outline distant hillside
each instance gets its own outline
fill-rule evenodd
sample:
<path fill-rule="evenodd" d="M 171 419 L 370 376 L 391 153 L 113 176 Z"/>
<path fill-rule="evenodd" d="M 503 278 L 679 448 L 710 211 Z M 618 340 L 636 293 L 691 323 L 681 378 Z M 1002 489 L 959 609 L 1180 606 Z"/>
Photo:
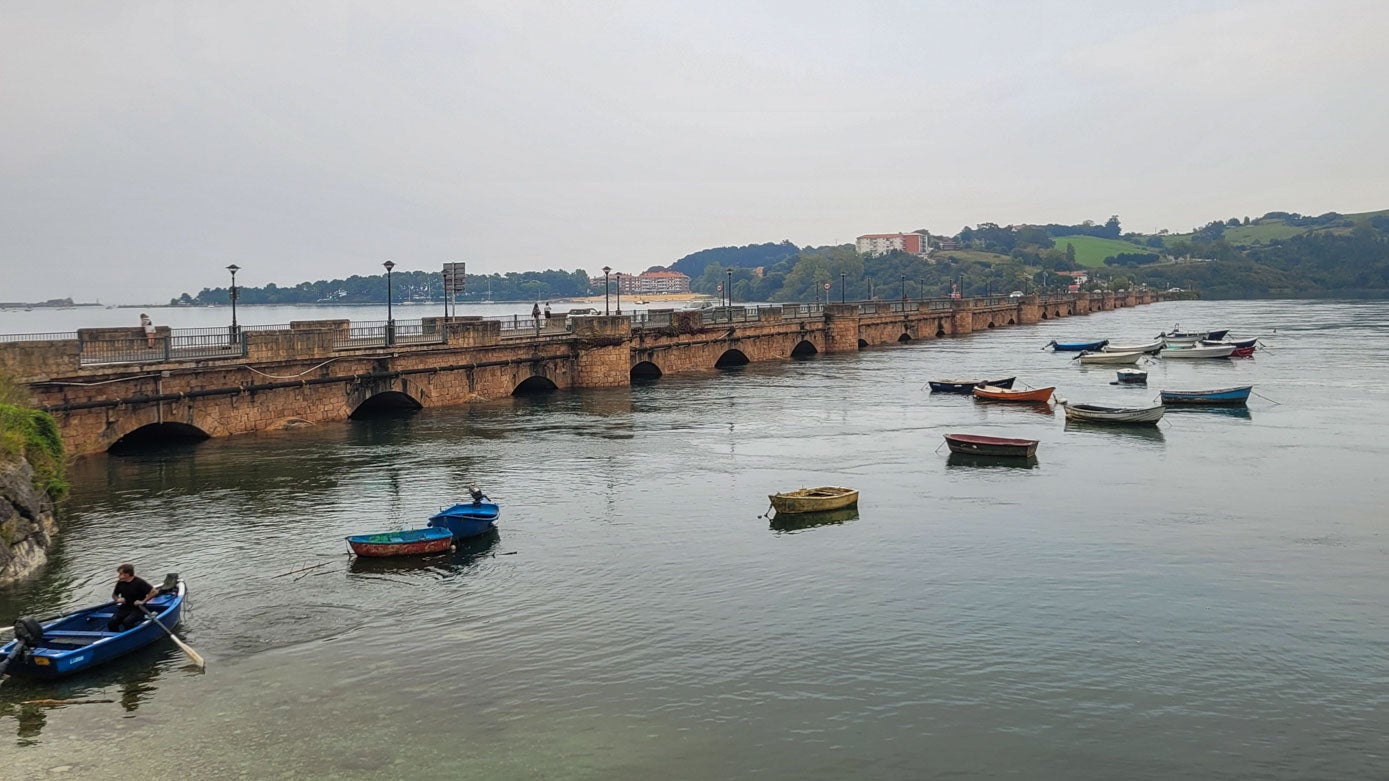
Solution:
<path fill-rule="evenodd" d="M 1227 220 L 1218 235 L 1233 247 L 1251 247 L 1271 244 L 1315 231 L 1347 234 L 1355 227 L 1389 219 L 1389 210 L 1344 214 L 1330 212 L 1315 217 L 1283 212 L 1272 212 L 1246 223 L 1242 220 Z M 1179 241 L 1189 240 L 1201 233 L 1209 233 L 1217 223 L 1212 223 L 1201 230 L 1191 233 L 1166 235 L 1164 238 L 1168 247 Z"/>
<path fill-rule="evenodd" d="M 1067 244 L 1071 244 L 1075 250 L 1075 260 L 1079 265 L 1089 267 L 1103 267 L 1105 258 L 1124 253 L 1160 253 L 1162 250 L 1128 241 L 1080 235 L 1054 237 L 1055 246 L 1064 249 Z"/>

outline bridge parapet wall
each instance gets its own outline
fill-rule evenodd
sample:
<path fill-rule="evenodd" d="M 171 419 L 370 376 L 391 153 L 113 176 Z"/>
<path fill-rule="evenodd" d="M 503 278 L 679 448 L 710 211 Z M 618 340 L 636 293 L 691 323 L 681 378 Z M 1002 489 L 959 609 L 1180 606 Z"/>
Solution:
<path fill-rule="evenodd" d="M 0 343 L 0 370 L 20 383 L 29 383 L 52 377 L 71 373 L 78 364 L 81 351 L 81 343 L 75 339 L 7 342 Z"/>
<path fill-rule="evenodd" d="M 855 352 L 859 349 L 860 307 L 856 304 L 830 304 L 825 306 L 824 314 L 825 328 L 825 352 Z"/>

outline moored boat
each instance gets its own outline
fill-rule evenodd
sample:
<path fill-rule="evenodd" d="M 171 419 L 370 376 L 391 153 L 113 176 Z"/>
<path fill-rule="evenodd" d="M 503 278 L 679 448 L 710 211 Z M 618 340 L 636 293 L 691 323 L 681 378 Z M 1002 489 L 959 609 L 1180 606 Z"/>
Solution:
<path fill-rule="evenodd" d="M 1117 371 L 1117 382 L 1125 384 L 1145 384 L 1148 376 L 1148 372 L 1136 369 L 1121 369 Z"/>
<path fill-rule="evenodd" d="M 789 514 L 823 512 L 857 506 L 859 492 L 855 489 L 832 486 L 806 488 L 794 491 L 769 495 L 769 499 L 773 508 L 779 513 Z"/>
<path fill-rule="evenodd" d="M 1234 345 L 1237 349 L 1254 347 L 1258 341 L 1258 337 L 1248 339 L 1236 340 L 1226 339 L 1222 340 L 1204 339 L 1200 341 L 1203 346 L 1213 346 Z"/>
<path fill-rule="evenodd" d="M 1229 345 L 1222 346 L 1193 346 L 1176 349 L 1170 347 L 1161 353 L 1163 360 L 1176 359 L 1193 359 L 1226 358 L 1230 356 L 1236 348 Z"/>
<path fill-rule="evenodd" d="M 1245 406 L 1254 386 L 1250 385 L 1208 390 L 1160 390 L 1160 397 L 1163 404 L 1168 406 L 1189 405 L 1218 406 Z"/>
<path fill-rule="evenodd" d="M 981 380 L 959 379 L 931 380 L 929 385 L 932 392 L 955 393 L 967 394 L 972 392 L 973 388 L 983 385 L 990 385 L 1005 388 L 1011 388 L 1016 377 L 1008 377 L 998 380 Z"/>
<path fill-rule="evenodd" d="M 1074 359 L 1083 364 L 1110 364 L 1114 365 L 1135 364 L 1146 354 L 1142 352 L 1087 352 L 1079 353 Z"/>
<path fill-rule="evenodd" d="M 421 555 L 446 551 L 452 546 L 454 537 L 451 531 L 445 528 L 426 527 L 427 528 L 347 536 L 346 541 L 354 554 L 367 557 L 388 557 Z"/>
<path fill-rule="evenodd" d="M 1108 340 L 1102 340 L 1078 342 L 1060 342 L 1053 340 L 1042 348 L 1049 347 L 1058 352 L 1065 351 L 1075 352 L 1090 351 L 1096 351 L 1101 349 L 1108 344 Z"/>
<path fill-rule="evenodd" d="M 961 454 L 1000 457 L 1011 457 L 1026 458 L 1035 455 L 1039 442 L 1036 440 L 965 434 L 946 434 L 944 437 L 951 452 Z"/>
<path fill-rule="evenodd" d="M 429 519 L 428 527 L 447 529 L 455 539 L 462 539 L 482 534 L 492 528 L 499 518 L 500 510 L 497 504 L 490 502 L 475 501 L 470 503 L 459 503 L 440 511 Z"/>
<path fill-rule="evenodd" d="M 1002 388 L 995 386 L 982 386 L 972 389 L 972 395 L 977 399 L 994 401 L 1015 402 L 1025 402 L 1029 403 L 1046 402 L 1050 399 L 1055 389 L 1055 387 L 1021 390 Z"/>
<path fill-rule="evenodd" d="M 1092 423 L 1154 425 L 1161 419 L 1165 411 L 1165 407 L 1161 405 L 1149 407 L 1113 407 L 1091 404 L 1068 403 L 1062 404 L 1067 421 L 1080 421 Z"/>
<path fill-rule="evenodd" d="M 146 606 L 153 615 L 130 629 L 114 632 L 107 630 L 117 608 L 114 601 L 83 609 L 43 623 L 31 618 L 20 618 L 15 627 L 16 638 L 0 648 L 0 668 L 11 676 L 45 679 L 60 678 L 87 670 L 131 653 L 164 638 L 181 620 L 181 611 L 187 591 L 185 583 L 175 574 L 170 574 Z"/>
<path fill-rule="evenodd" d="M 1237 347 L 1231 352 L 1230 357 L 1239 357 L 1241 358 L 1253 356 L 1256 348 L 1253 345 L 1248 347 Z"/>
<path fill-rule="evenodd" d="M 1160 351 L 1165 347 L 1165 342 L 1160 337 L 1154 341 L 1143 343 L 1124 345 L 1107 344 L 1101 349 L 1105 352 L 1114 352 L 1118 353 L 1133 352 L 1138 352 L 1148 354 L 1155 354 Z"/>

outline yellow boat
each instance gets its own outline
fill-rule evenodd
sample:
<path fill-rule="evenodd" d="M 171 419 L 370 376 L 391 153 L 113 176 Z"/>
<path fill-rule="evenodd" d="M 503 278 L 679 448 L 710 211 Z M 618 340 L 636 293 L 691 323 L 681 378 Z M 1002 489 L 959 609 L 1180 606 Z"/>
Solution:
<path fill-rule="evenodd" d="M 808 488 L 790 492 L 768 495 L 773 508 L 779 513 L 787 514 L 821 512 L 857 506 L 859 491 L 850 488 L 826 486 L 827 487 Z"/>

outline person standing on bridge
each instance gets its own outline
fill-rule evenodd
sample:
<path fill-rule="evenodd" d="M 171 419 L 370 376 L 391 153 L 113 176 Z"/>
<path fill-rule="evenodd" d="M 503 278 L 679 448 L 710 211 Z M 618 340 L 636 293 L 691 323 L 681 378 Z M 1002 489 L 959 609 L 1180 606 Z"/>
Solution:
<path fill-rule="evenodd" d="M 140 323 L 146 337 L 148 347 L 153 348 L 155 345 L 155 337 L 156 331 L 150 318 L 147 313 L 141 313 L 140 318 Z"/>
<path fill-rule="evenodd" d="M 548 326 L 548 321 L 551 317 L 551 307 L 550 302 L 547 301 L 544 306 L 544 310 L 543 312 L 546 323 Z"/>
<path fill-rule="evenodd" d="M 541 324 L 540 320 L 541 314 L 541 309 L 538 301 L 533 304 L 532 313 L 532 317 L 535 322 L 537 330 Z"/>

